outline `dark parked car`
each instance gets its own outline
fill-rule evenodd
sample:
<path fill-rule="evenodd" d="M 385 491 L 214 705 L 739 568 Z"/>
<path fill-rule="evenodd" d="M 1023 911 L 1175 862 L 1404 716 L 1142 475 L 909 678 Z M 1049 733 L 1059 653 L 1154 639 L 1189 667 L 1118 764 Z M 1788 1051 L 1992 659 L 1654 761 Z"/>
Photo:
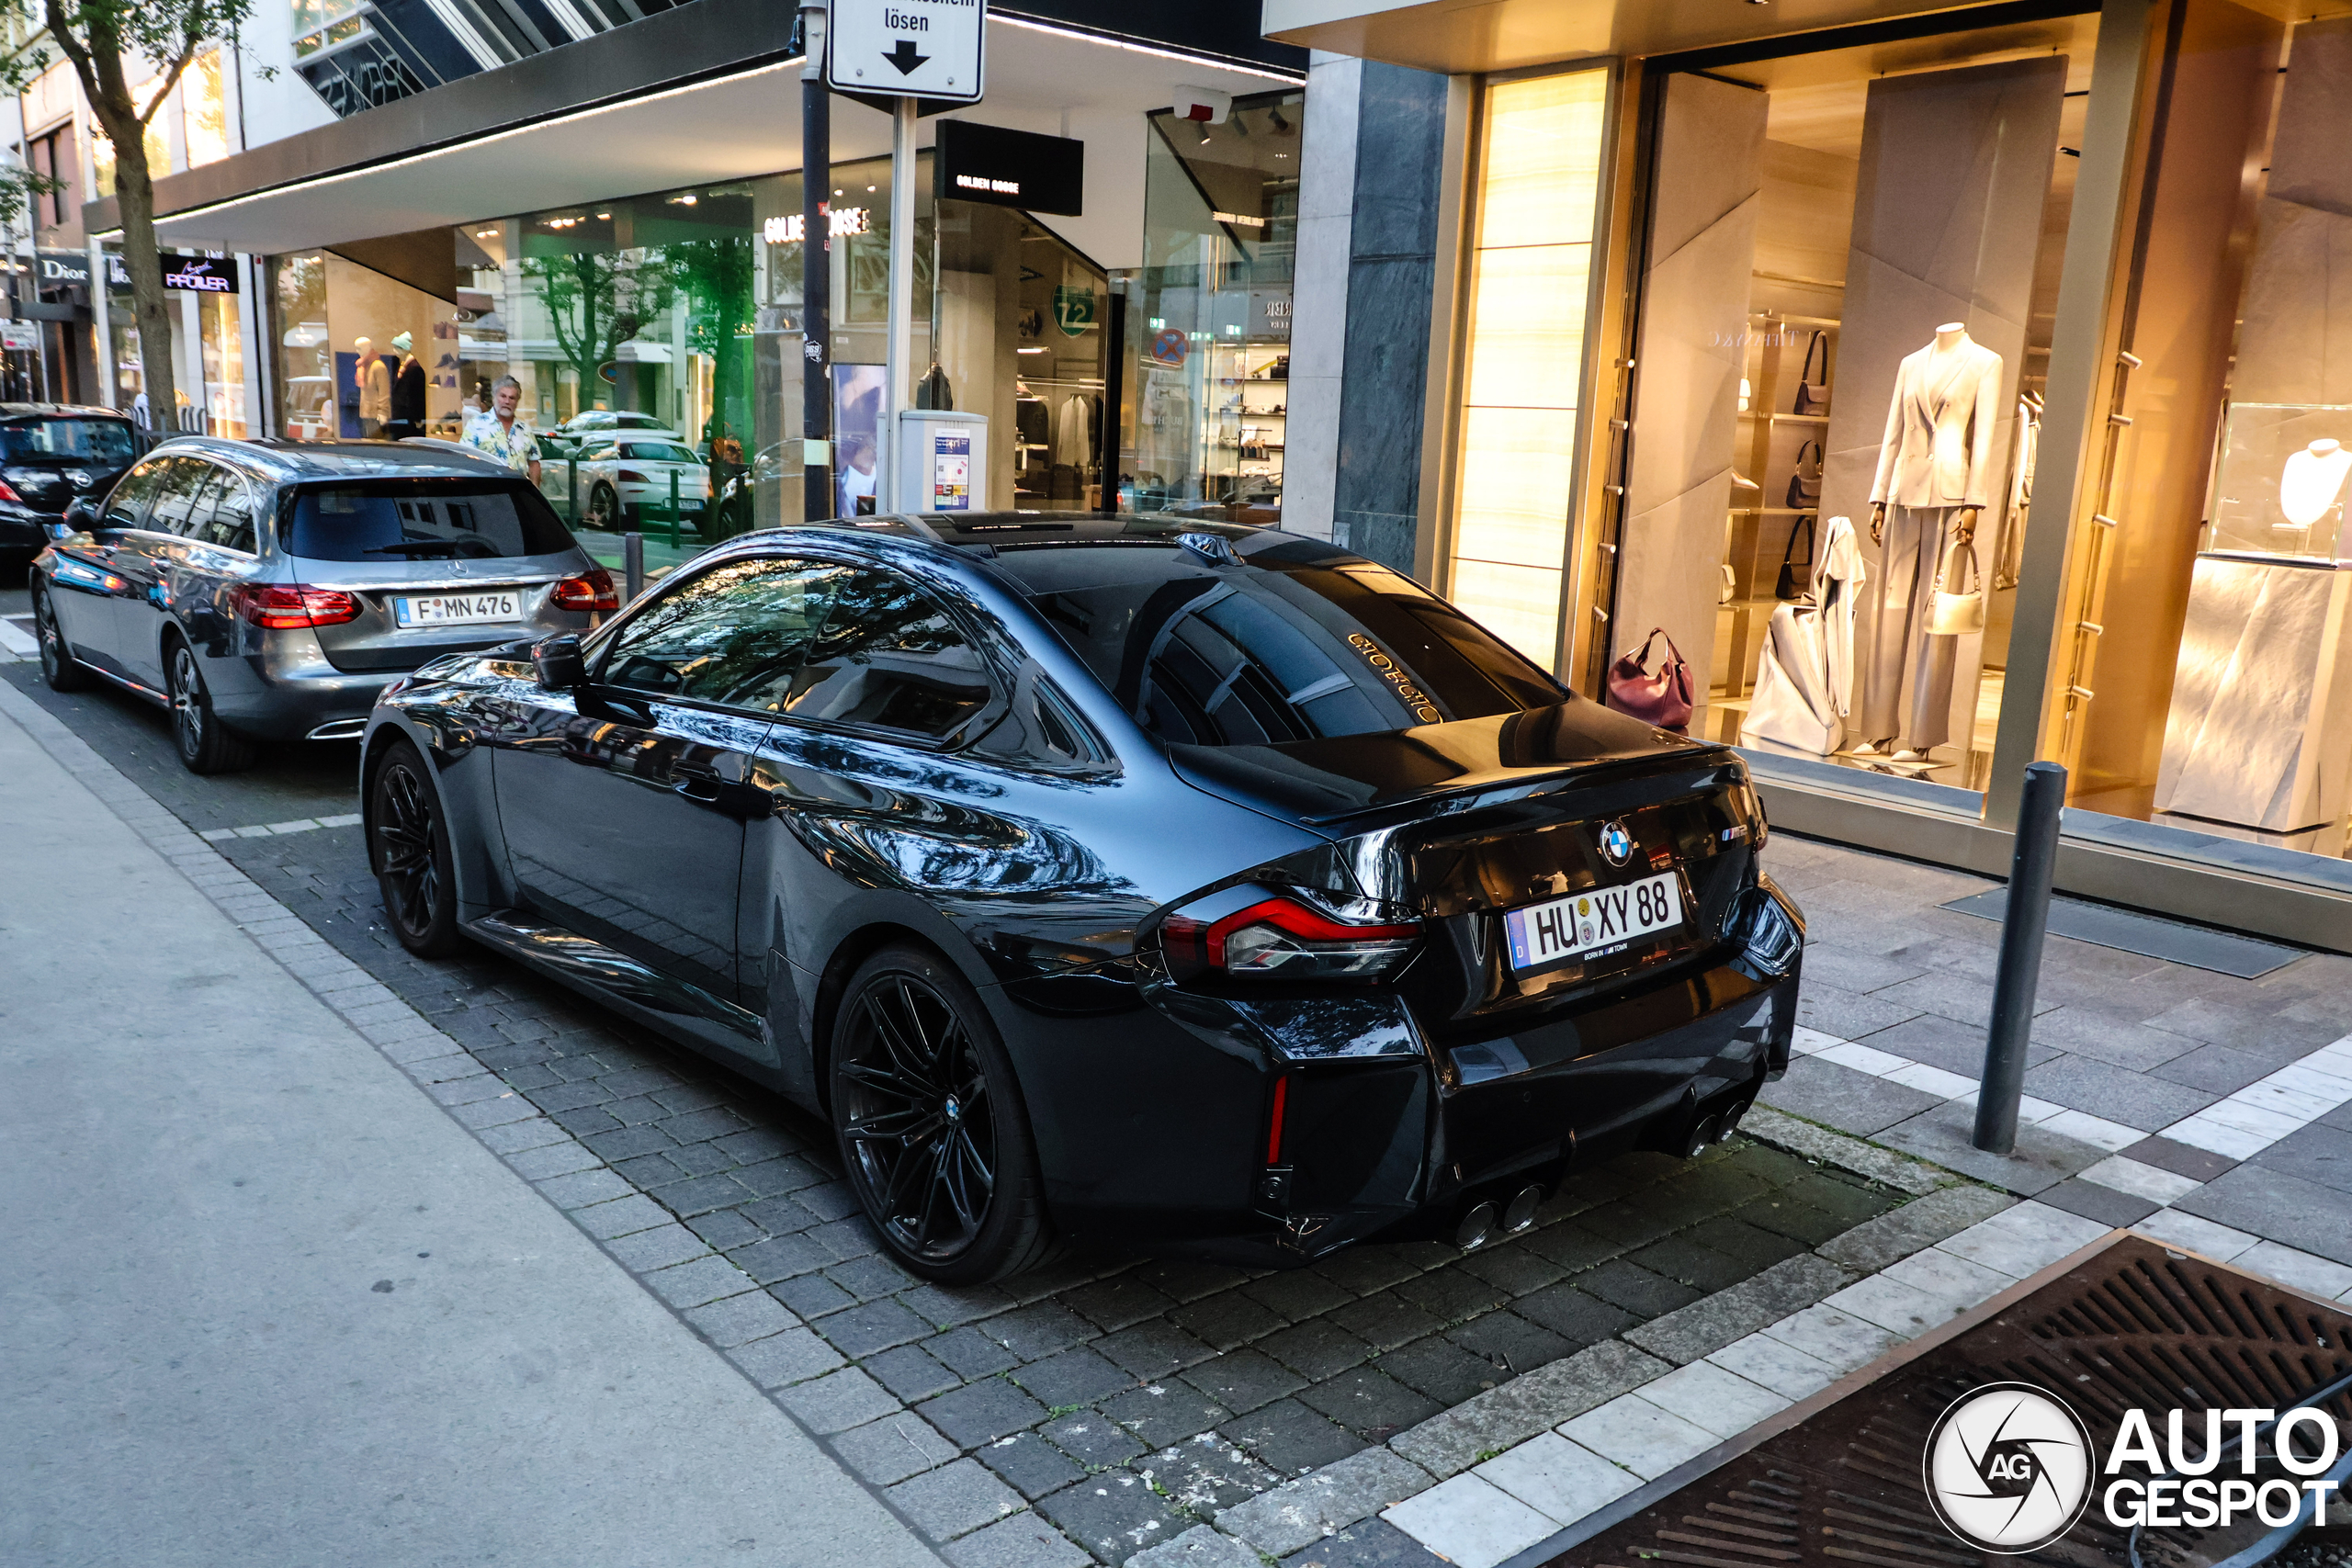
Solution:
<path fill-rule="evenodd" d="M 74 501 L 106 493 L 146 447 L 141 433 L 129 418 L 109 410 L 51 404 L 0 403 L 0 558 L 20 565 L 30 560 L 49 544 L 48 527 L 60 523 Z"/>
<path fill-rule="evenodd" d="M 246 763 L 254 739 L 356 739 L 381 687 L 432 659 L 533 635 L 586 628 L 618 604 L 611 577 L 585 553 L 535 489 L 510 469 L 452 452 L 385 443 L 302 444 L 175 436 L 130 470 L 97 505 L 77 504 L 34 563 L 29 582 L 45 678 L 61 692 L 101 678 L 171 708 L 181 759 L 200 774 Z"/>
<path fill-rule="evenodd" d="M 1306 1258 L 1373 1235 L 1445 1235 L 1466 1246 L 1526 1224 L 1546 1190 L 1591 1159 L 1634 1145 L 1689 1154 L 1725 1133 L 1789 1057 L 1803 935 L 1798 912 L 1758 869 L 1767 824 L 1739 758 L 1584 701 L 1474 622 L 1396 573 L 1320 541 L 1232 525 L 1003 514 L 785 527 L 714 548 L 597 632 L 439 661 L 384 694 L 362 761 L 368 836 L 393 929 L 416 953 L 450 953 L 469 936 L 538 967 L 828 1117 L 868 1214 L 903 1266 L 933 1280 L 977 1280 L 1030 1266 L 1053 1241 L 1192 1250 L 1259 1262 Z"/>

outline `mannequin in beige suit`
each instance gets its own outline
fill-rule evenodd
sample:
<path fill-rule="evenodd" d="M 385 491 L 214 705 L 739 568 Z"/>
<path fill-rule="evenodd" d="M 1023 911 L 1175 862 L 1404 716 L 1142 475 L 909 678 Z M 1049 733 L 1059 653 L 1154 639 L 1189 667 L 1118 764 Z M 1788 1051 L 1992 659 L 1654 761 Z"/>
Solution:
<path fill-rule="evenodd" d="M 1956 637 L 1928 636 L 1925 630 L 1936 575 L 1948 543 L 1972 541 L 1980 513 L 1986 505 L 2003 371 L 2000 355 L 1971 340 L 1962 322 L 1939 325 L 1934 341 L 1901 361 L 1871 494 L 1871 536 L 1883 547 L 1869 645 L 1861 650 L 1862 700 L 1858 729 L 1869 740 L 1857 751 L 1883 754 L 1902 743 L 1896 761 L 1917 761 L 1949 739 Z"/>

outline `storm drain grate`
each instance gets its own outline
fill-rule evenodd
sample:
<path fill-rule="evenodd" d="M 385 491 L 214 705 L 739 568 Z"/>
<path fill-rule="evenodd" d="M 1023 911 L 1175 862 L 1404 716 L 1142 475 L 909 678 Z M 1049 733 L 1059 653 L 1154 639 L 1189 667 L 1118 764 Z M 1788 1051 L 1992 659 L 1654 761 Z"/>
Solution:
<path fill-rule="evenodd" d="M 2317 1408 L 2335 1425 L 2336 1457 L 2352 1446 L 2352 1320 L 2341 1309 L 2134 1236 L 2120 1236 L 2065 1273 L 1984 1318 L 1890 1355 L 1858 1386 L 1826 1393 L 1661 1479 L 1515 1561 L 1555 1568 L 1645 1568 L 1645 1563 L 1714 1568 L 1996 1568 L 2010 1562 L 2061 1568 L 2250 1568 L 2296 1546 L 2302 1525 L 2275 1526 L 2248 1512 L 2225 1528 L 2118 1529 L 2100 1508 L 2101 1473 L 2129 1410 L 2146 1412 L 2160 1452 L 2167 1440 L 2169 1412 L 2182 1410 L 2189 1474 L 2202 1464 L 2207 1410 Z M 2027 1551 L 1982 1551 L 1944 1526 L 1928 1496 L 1924 1461 L 1939 1419 L 1965 1395 L 1992 1384 L 2023 1385 L 2055 1395 L 2078 1416 L 2089 1438 L 2091 1499 L 2078 1521 L 2050 1543 Z M 2307 1464 L 2322 1459 L 2317 1421 L 2303 1419 L 2290 1436 L 2291 1453 Z M 2303 1479 L 2281 1468 L 2266 1436 L 2251 1484 Z M 2235 1425 L 2226 1423 L 2215 1477 L 2239 1477 Z M 2352 1497 L 2330 1507 L 2330 1527 L 2352 1517 Z M 2324 1472 L 2343 1482 L 2352 1457 L 2338 1457 Z M 2302 1542 L 2346 1539 L 2333 1527 Z"/>

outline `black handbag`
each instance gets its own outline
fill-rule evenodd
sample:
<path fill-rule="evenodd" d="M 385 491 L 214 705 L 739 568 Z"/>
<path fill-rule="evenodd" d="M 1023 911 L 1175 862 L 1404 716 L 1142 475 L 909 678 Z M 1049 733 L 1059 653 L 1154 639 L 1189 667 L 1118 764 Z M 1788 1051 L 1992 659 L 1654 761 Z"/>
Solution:
<path fill-rule="evenodd" d="M 1800 379 L 1793 404 L 1793 412 L 1800 415 L 1827 415 L 1830 406 L 1830 394 L 1828 385 L 1828 348 L 1825 331 L 1817 329 L 1812 333 L 1800 372 Z M 1820 381 L 1812 380 L 1814 360 L 1817 350 L 1820 355 Z"/>
<path fill-rule="evenodd" d="M 1815 544 L 1815 513 L 1805 513 L 1792 526 L 1776 582 L 1776 598 L 1784 601 L 1794 601 L 1809 595 L 1814 566 L 1814 555 Z M 1807 554 L 1801 562 L 1793 558 L 1793 546 L 1800 528 L 1807 540 Z"/>
<path fill-rule="evenodd" d="M 1823 450 L 1819 442 L 1808 440 L 1798 447 L 1794 468 L 1785 493 L 1784 505 L 1792 508 L 1803 509 L 1817 504 L 1820 495 Z M 1813 455 L 1809 471 L 1806 455 L 1809 450 Z"/>

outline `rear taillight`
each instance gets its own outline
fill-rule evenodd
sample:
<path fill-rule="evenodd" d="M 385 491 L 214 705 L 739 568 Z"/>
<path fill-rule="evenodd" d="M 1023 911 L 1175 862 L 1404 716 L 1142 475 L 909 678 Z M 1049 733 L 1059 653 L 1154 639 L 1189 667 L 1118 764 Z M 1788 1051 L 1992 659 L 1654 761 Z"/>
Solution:
<path fill-rule="evenodd" d="M 616 586 L 608 571 L 599 565 L 583 573 L 557 581 L 551 592 L 550 602 L 558 609 L 578 612 L 616 611 L 619 607 Z"/>
<path fill-rule="evenodd" d="M 645 474 L 633 470 L 622 469 L 617 472 L 617 478 L 622 483 L 648 484 L 652 482 Z"/>
<path fill-rule="evenodd" d="M 15 490 L 4 481 L 0 481 L 0 502 L 17 504 L 24 504 L 20 496 Z"/>
<path fill-rule="evenodd" d="M 360 602 L 350 592 L 296 584 L 243 585 L 234 593 L 240 615 L 250 623 L 270 630 L 333 626 L 355 621 L 360 614 Z"/>
<path fill-rule="evenodd" d="M 1423 932 L 1419 923 L 1362 923 L 1340 919 L 1295 898 L 1272 897 L 1211 921 L 1174 913 L 1161 923 L 1161 943 L 1172 975 L 1181 979 L 1209 972 L 1246 977 L 1272 976 L 1288 980 L 1374 979 L 1389 971 L 1415 947 Z"/>

